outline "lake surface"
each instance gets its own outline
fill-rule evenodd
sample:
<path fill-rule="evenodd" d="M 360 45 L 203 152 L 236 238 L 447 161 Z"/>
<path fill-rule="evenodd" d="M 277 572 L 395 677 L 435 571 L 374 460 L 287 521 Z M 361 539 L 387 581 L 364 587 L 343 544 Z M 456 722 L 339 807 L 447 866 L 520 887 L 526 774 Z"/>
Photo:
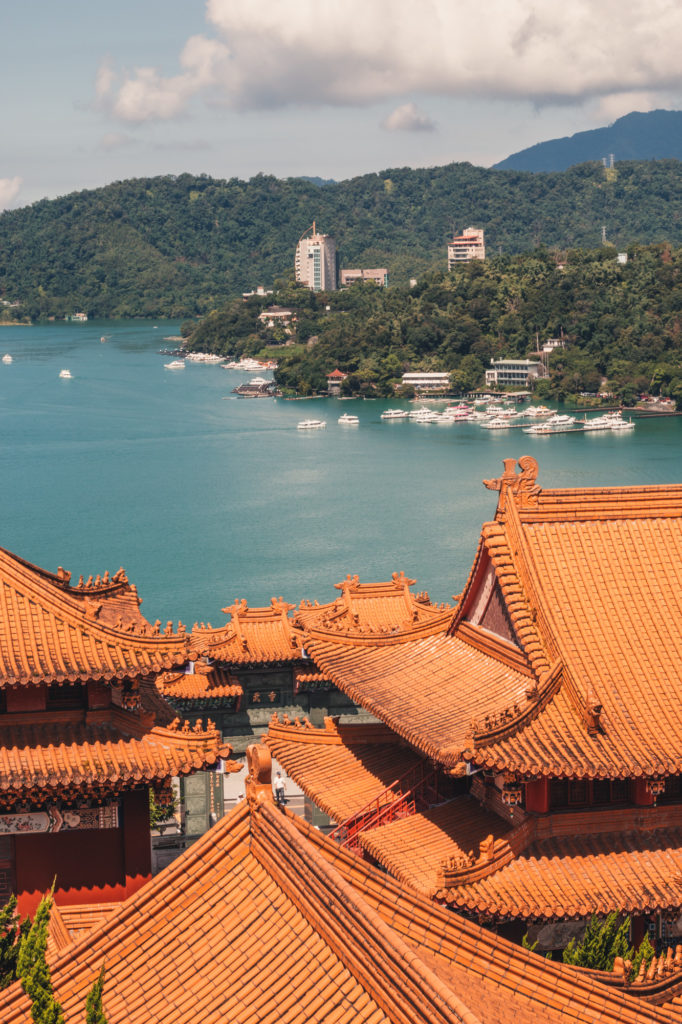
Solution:
<path fill-rule="evenodd" d="M 444 426 L 381 421 L 379 413 L 396 402 L 320 400 L 298 402 L 236 399 L 229 392 L 250 375 L 193 363 L 178 371 L 164 369 L 164 336 L 179 334 L 177 322 L 91 322 L 84 324 L 59 323 L 32 327 L 0 327 L 0 354 L 10 352 L 14 363 L 0 366 L 1 545 L 46 568 L 66 567 L 76 577 L 124 568 L 144 600 L 142 611 L 148 619 L 224 622 L 220 609 L 242 596 L 255 606 L 280 595 L 293 603 L 305 598 L 327 601 L 338 595 L 332 586 L 351 572 L 364 581 L 384 580 L 401 568 L 437 601 L 448 600 L 462 589 L 473 559 L 481 523 L 494 515 L 497 495 L 483 488 L 482 479 L 501 475 L 503 458 L 532 453 L 540 462 L 539 484 L 550 487 L 679 483 L 682 479 L 682 417 L 640 421 L 629 436 L 602 433 L 531 437 L 517 430 L 485 431 L 473 425 Z M 310 417 L 327 420 L 327 430 L 298 432 L 297 421 Z M 344 411 L 359 415 L 360 427 L 341 427 L 336 420 Z M 72 380 L 58 378 L 62 368 L 71 370 Z"/>

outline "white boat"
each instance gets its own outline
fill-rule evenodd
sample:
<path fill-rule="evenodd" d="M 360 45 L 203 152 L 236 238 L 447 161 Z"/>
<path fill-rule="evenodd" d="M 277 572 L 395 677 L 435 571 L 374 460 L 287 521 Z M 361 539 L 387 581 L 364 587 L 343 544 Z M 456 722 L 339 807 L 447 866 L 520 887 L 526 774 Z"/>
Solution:
<path fill-rule="evenodd" d="M 565 428 L 573 426 L 575 423 L 575 417 L 564 414 L 554 414 L 544 422 L 548 426 L 558 428 Z"/>
<path fill-rule="evenodd" d="M 224 362 L 224 357 L 212 353 L 194 352 L 189 352 L 185 357 L 187 361 L 208 364 L 220 364 Z"/>
<path fill-rule="evenodd" d="M 71 379 L 73 375 L 72 374 L 70 370 L 66 369 L 62 369 L 59 374 L 59 377 L 63 379 Z"/>
<path fill-rule="evenodd" d="M 508 429 L 510 425 L 509 420 L 499 416 L 482 423 L 481 421 L 480 426 L 485 429 L 493 430 L 498 429 Z"/>
<path fill-rule="evenodd" d="M 409 418 L 412 422 L 423 423 L 428 423 L 435 422 L 438 418 L 439 414 L 433 410 L 422 407 L 408 413 Z"/>
<path fill-rule="evenodd" d="M 548 425 L 547 423 L 538 423 L 523 428 L 523 432 L 536 435 L 541 434 L 543 435 L 557 433 L 557 429 Z"/>
<path fill-rule="evenodd" d="M 586 431 L 595 431 L 610 430 L 612 426 L 612 420 L 605 415 L 604 416 L 596 417 L 592 419 L 585 419 L 582 423 L 583 429 Z"/>
<path fill-rule="evenodd" d="M 388 420 L 400 420 L 408 418 L 410 414 L 407 410 L 389 409 L 381 413 L 381 419 Z"/>
<path fill-rule="evenodd" d="M 6 364 L 10 364 L 14 361 L 13 360 L 12 356 L 8 353 L 6 353 L 2 358 L 2 363 Z"/>
<path fill-rule="evenodd" d="M 184 369 L 185 365 L 184 360 L 174 360 L 168 364 L 164 364 L 165 368 L 173 370 L 180 369 Z"/>
<path fill-rule="evenodd" d="M 631 420 L 625 420 L 621 418 L 614 418 L 610 425 L 610 429 L 616 431 L 625 431 L 635 429 L 635 423 Z"/>
<path fill-rule="evenodd" d="M 341 425 L 359 425 L 359 420 L 358 416 L 351 414 L 342 414 L 338 419 L 338 423 Z"/>
<path fill-rule="evenodd" d="M 298 422 L 297 429 L 301 430 L 326 429 L 326 421 L 324 421 L 313 419 L 307 419 Z"/>

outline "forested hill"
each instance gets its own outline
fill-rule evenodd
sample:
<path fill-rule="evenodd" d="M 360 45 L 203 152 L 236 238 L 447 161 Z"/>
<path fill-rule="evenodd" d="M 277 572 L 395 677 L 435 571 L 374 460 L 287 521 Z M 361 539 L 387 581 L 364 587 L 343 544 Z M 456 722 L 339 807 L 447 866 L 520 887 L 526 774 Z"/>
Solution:
<path fill-rule="evenodd" d="M 618 119 L 609 126 L 577 133 L 571 136 L 541 142 L 512 155 L 495 165 L 495 169 L 531 171 L 536 172 L 561 171 L 575 165 L 590 161 L 599 162 L 613 154 L 617 162 L 624 160 L 682 159 L 682 111 L 657 110 L 649 112 L 633 112 Z"/>
<path fill-rule="evenodd" d="M 488 170 L 461 163 L 421 170 L 394 169 L 321 186 L 302 179 L 280 180 L 260 174 L 248 181 L 185 175 L 129 180 L 8 211 L 0 215 L 0 299 L 20 301 L 28 315 L 64 315 L 78 309 L 98 317 L 189 315 L 214 309 L 239 292 L 291 275 L 296 241 L 312 222 L 336 239 L 342 266 L 388 267 L 391 283 L 400 284 L 446 264 L 446 244 L 453 231 L 473 225 L 485 228 L 488 251 L 510 254 L 543 244 L 548 247 L 598 246 L 604 224 L 610 241 L 622 249 L 635 242 L 682 242 L 682 162 L 667 161 L 658 163 L 620 163 L 612 173 L 595 164 L 580 165 L 562 173 L 544 175 Z"/>

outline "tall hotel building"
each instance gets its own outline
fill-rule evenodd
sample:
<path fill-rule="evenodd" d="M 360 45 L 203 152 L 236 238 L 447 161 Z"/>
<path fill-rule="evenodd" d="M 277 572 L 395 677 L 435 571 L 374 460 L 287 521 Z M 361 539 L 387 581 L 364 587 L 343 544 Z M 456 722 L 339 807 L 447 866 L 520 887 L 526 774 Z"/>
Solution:
<path fill-rule="evenodd" d="M 317 233 L 315 221 L 311 228 L 302 235 L 297 245 L 295 259 L 295 273 L 296 281 L 305 285 L 315 292 L 337 290 L 337 269 L 336 246 L 335 241 L 330 235 Z"/>
<path fill-rule="evenodd" d="M 485 260 L 484 230 L 471 227 L 464 230 L 461 235 L 453 237 L 452 241 L 448 244 L 448 270 L 452 270 L 455 265 L 474 260 Z"/>

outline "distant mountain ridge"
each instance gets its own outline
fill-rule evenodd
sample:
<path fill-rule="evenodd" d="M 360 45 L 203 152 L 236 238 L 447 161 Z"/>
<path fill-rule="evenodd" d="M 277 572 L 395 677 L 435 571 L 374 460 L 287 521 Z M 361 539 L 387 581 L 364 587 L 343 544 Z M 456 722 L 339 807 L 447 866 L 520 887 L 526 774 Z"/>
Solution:
<path fill-rule="evenodd" d="M 571 136 L 541 142 L 511 155 L 493 166 L 494 170 L 510 170 L 540 172 L 563 171 L 574 165 L 592 161 L 599 161 L 613 153 L 617 161 L 673 159 L 682 160 L 682 111 L 661 110 L 646 113 L 632 112 L 620 118 L 609 126 L 577 133 Z"/>

